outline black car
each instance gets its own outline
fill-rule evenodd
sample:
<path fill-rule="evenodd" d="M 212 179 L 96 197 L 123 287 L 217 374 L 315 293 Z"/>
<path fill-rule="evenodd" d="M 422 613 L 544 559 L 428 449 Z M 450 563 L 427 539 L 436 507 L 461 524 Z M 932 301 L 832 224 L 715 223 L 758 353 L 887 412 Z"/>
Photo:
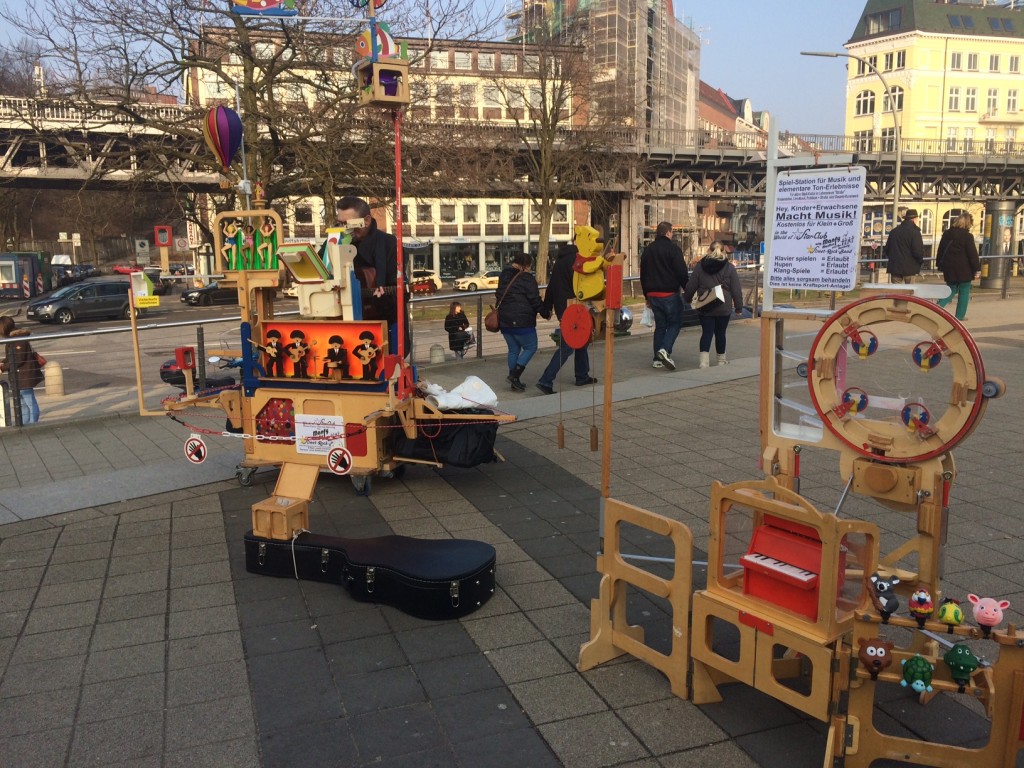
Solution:
<path fill-rule="evenodd" d="M 130 285 L 127 281 L 102 281 L 82 282 L 64 287 L 52 293 L 48 297 L 35 300 L 27 306 L 26 317 L 43 323 L 54 322 L 65 324 L 78 320 L 108 317 L 130 319 L 129 295 Z M 136 310 L 137 315 L 142 314 L 142 310 Z"/>
<path fill-rule="evenodd" d="M 194 265 L 183 263 L 170 263 L 168 268 L 170 273 L 174 275 L 192 275 L 195 271 Z"/>
<path fill-rule="evenodd" d="M 238 304 L 238 293 L 236 288 L 222 288 L 215 281 L 204 287 L 191 289 L 183 292 L 180 299 L 182 303 L 195 306 L 199 305 L 208 306 L 215 303 Z"/>

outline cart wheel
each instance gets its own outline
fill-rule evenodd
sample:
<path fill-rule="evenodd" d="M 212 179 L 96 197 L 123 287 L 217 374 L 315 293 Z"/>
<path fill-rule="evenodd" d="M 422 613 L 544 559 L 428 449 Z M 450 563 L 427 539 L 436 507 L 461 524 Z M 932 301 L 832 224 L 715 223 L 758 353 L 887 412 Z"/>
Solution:
<path fill-rule="evenodd" d="M 796 370 L 798 376 L 802 378 L 807 378 L 809 368 L 808 363 L 802 362 L 797 365 Z"/>
<path fill-rule="evenodd" d="M 240 466 L 236 468 L 236 479 L 242 487 L 250 487 L 253 483 L 253 479 L 256 469 L 255 467 L 242 467 Z"/>
<path fill-rule="evenodd" d="M 398 464 L 394 470 L 380 471 L 379 476 L 386 479 L 401 479 L 405 472 L 406 465 L 402 464 Z"/>
<path fill-rule="evenodd" d="M 357 496 L 369 496 L 371 491 L 371 482 L 370 477 L 364 475 L 360 476 L 352 475 L 351 480 Z"/>
<path fill-rule="evenodd" d="M 1005 394 L 1006 386 L 1004 381 L 994 377 L 984 382 L 981 389 L 983 396 L 987 398 L 997 398 Z"/>

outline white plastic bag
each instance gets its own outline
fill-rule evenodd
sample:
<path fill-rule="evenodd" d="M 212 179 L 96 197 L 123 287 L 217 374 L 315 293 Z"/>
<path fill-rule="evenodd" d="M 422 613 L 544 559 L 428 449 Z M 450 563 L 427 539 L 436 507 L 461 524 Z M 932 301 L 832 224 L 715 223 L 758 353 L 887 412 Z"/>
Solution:
<path fill-rule="evenodd" d="M 450 392 L 445 392 L 441 387 L 431 384 L 429 388 L 429 393 L 426 399 L 430 404 L 443 411 L 465 408 L 485 407 L 492 408 L 497 406 L 498 399 L 495 393 L 483 380 L 475 376 L 468 376 L 463 383 L 457 386 Z"/>
<path fill-rule="evenodd" d="M 653 313 L 650 307 L 645 306 L 640 320 L 640 324 L 649 327 L 653 327 L 655 324 Z"/>

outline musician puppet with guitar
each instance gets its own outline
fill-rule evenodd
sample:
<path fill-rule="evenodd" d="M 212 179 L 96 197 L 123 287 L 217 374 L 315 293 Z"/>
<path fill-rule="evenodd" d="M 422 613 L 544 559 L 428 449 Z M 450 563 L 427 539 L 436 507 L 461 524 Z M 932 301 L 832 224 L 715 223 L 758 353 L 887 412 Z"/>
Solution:
<path fill-rule="evenodd" d="M 353 263 L 353 269 L 363 288 L 363 320 L 385 320 L 388 324 L 391 350 L 397 349 L 397 331 L 398 305 L 396 293 L 398 282 L 397 255 L 397 240 L 394 235 L 380 230 L 370 211 L 370 207 L 362 198 L 347 196 L 337 201 L 336 217 L 339 224 L 345 228 L 357 250 Z M 410 349 L 407 323 L 406 328 L 406 350 Z"/>
<path fill-rule="evenodd" d="M 306 356 L 310 348 L 305 339 L 305 333 L 301 330 L 295 329 L 290 333 L 291 343 L 287 345 L 284 349 L 292 363 L 293 369 L 293 377 L 298 378 L 308 378 L 307 361 Z"/>

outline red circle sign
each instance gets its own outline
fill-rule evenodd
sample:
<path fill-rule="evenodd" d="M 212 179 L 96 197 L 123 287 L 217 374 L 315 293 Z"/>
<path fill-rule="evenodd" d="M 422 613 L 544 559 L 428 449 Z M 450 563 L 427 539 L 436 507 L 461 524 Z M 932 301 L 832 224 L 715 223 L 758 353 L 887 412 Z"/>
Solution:
<path fill-rule="evenodd" d="M 327 459 L 328 468 L 335 474 L 340 475 L 345 475 L 349 474 L 352 468 L 352 456 L 349 450 L 341 447 L 337 447 L 332 449 L 328 454 Z"/>
<path fill-rule="evenodd" d="M 191 436 L 186 442 L 184 446 L 185 455 L 190 462 L 196 464 L 202 463 L 207 458 L 207 449 L 204 441 L 199 436 Z"/>

